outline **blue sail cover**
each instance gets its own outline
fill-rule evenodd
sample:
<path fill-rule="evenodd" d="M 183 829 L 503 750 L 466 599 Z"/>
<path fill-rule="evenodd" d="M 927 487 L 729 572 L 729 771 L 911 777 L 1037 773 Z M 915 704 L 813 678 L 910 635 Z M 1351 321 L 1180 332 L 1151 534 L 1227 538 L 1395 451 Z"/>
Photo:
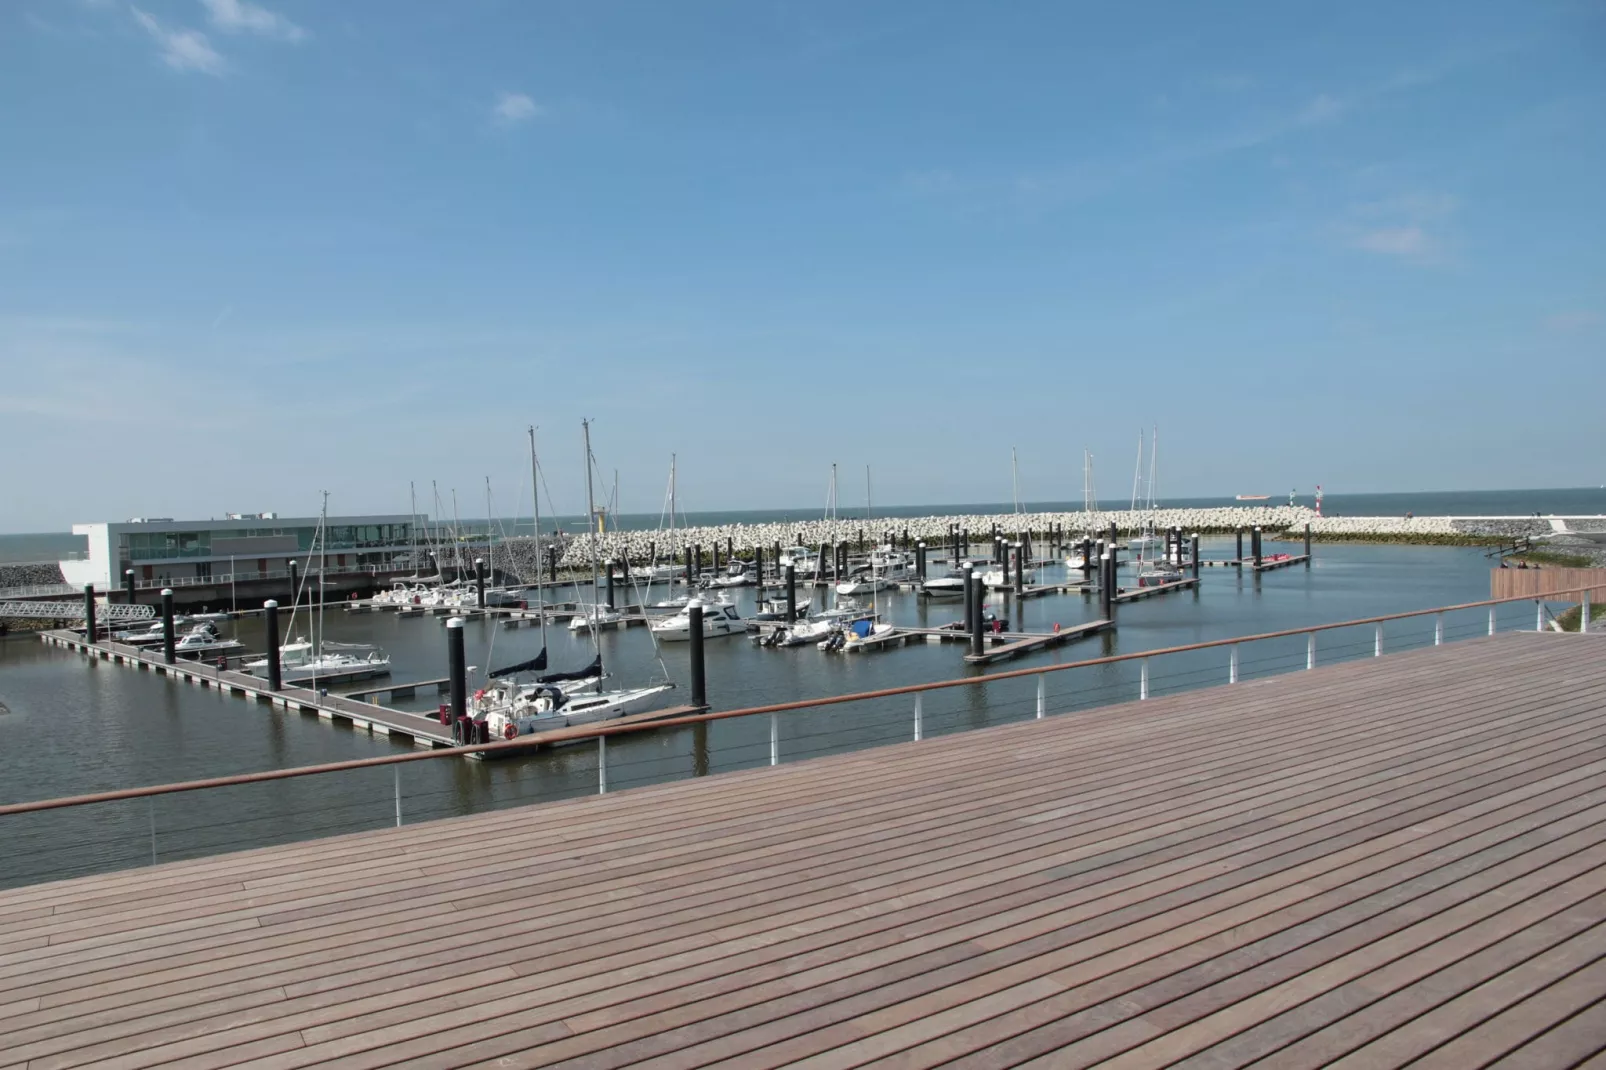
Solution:
<path fill-rule="evenodd" d="M 851 627 L 852 632 L 861 639 L 867 637 L 871 634 L 872 628 L 872 622 L 867 620 L 854 621 Z"/>
<path fill-rule="evenodd" d="M 540 653 L 533 658 L 492 671 L 487 675 L 493 679 L 521 672 L 544 670 L 547 666 L 547 652 L 544 646 Z"/>

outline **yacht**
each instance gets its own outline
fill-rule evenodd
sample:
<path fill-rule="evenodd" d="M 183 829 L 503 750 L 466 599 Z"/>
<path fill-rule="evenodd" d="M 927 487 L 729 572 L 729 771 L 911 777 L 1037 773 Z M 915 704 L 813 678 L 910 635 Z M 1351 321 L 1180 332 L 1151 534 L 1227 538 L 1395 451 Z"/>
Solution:
<path fill-rule="evenodd" d="M 757 574 L 751 564 L 739 561 L 735 561 L 728 565 L 724 572 L 712 578 L 709 585 L 716 588 L 750 586 L 757 583 Z"/>
<path fill-rule="evenodd" d="M 623 613 L 611 607 L 599 605 L 582 605 L 579 610 L 567 623 L 570 631 L 581 631 L 590 628 L 599 628 L 620 626 L 624 620 Z"/>
<path fill-rule="evenodd" d="M 311 642 L 299 638 L 280 647 L 281 680 L 286 683 L 310 683 L 318 681 L 349 681 L 389 675 L 390 659 L 381 649 L 367 646 L 325 643 L 320 650 Z M 264 677 L 268 674 L 268 658 L 264 657 L 242 663 L 241 670 Z"/>
<path fill-rule="evenodd" d="M 704 638 L 745 632 L 747 625 L 731 602 L 723 599 L 717 601 L 701 598 L 693 598 L 675 615 L 655 622 L 650 626 L 652 633 L 661 641 L 690 641 L 690 609 L 700 606 L 703 612 L 702 627 Z"/>
<path fill-rule="evenodd" d="M 203 624 L 194 628 L 176 641 L 174 649 L 176 654 L 214 654 L 243 649 L 243 644 L 235 639 L 222 639 L 211 625 Z"/>
<path fill-rule="evenodd" d="M 840 595 L 849 595 L 871 594 L 886 590 L 890 584 L 886 577 L 875 571 L 861 571 L 836 584 L 834 590 Z"/>
<path fill-rule="evenodd" d="M 788 566 L 793 567 L 797 575 L 812 575 L 818 570 L 820 558 L 818 553 L 804 546 L 797 546 L 782 549 L 778 561 L 782 569 Z"/>
<path fill-rule="evenodd" d="M 476 693 L 470 704 L 469 716 L 487 721 L 487 731 L 492 740 L 514 740 L 520 736 L 605 721 L 651 710 L 659 706 L 663 696 L 675 688 L 671 681 L 633 689 L 589 692 L 577 689 L 571 690 L 553 683 L 539 683 L 531 687 L 502 682 Z M 495 751 L 480 756 L 491 757 Z"/>

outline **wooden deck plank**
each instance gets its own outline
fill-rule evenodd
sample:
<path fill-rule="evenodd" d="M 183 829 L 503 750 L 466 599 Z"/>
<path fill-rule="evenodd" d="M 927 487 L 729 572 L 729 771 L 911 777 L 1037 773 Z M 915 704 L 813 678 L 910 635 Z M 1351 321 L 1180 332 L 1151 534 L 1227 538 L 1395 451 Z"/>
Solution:
<path fill-rule="evenodd" d="M 1482 1030 L 1486 1057 L 1585 1060 L 1606 980 L 1595 970 L 1606 916 L 1606 659 L 1579 659 L 1575 637 L 1510 635 L 783 766 L 0 893 L 0 1051 L 46 1066 L 456 1066 L 514 1058 L 521 1066 L 741 1066 L 971 1063 L 1081 1065 L 1109 1056 L 1140 1067 L 1190 1057 L 1200 1066 L 1237 1066 L 1270 1054 L 1303 1066 L 1341 1055 L 1357 1066 L 1454 1052 Z"/>

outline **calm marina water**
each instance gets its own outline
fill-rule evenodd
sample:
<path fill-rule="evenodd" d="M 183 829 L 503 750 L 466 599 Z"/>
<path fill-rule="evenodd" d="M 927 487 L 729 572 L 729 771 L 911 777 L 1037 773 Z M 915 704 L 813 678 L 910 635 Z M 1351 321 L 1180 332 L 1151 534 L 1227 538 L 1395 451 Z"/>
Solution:
<path fill-rule="evenodd" d="M 161 677 L 55 650 L 29 638 L 12 638 L 0 647 L 0 795 L 3 803 L 411 751 L 411 746 Z M 0 820 L 0 885 L 150 862 L 171 859 L 395 823 L 394 766 Z M 1011 668 L 1137 651 L 1487 598 L 1489 562 L 1477 549 L 1318 545 L 1315 566 L 1247 576 L 1234 569 L 1204 569 L 1201 590 L 1120 606 L 1117 631 L 1005 666 Z M 709 699 L 722 710 L 974 674 L 962 664 L 959 644 L 912 645 L 869 654 L 827 655 L 811 647 L 767 651 L 737 636 L 708 641 Z M 588 743 L 505 762 L 438 760 L 399 766 L 404 821 L 413 821 L 591 793 L 597 790 L 597 747 Z M 632 734 L 608 744 L 609 790 L 769 763 L 769 720 L 761 717 Z M 910 738 L 913 701 L 901 697 L 786 714 L 778 721 L 782 761 Z M 349 615 L 335 606 L 324 617 L 329 640 L 377 643 L 391 653 L 397 682 L 445 675 L 444 618 L 403 619 L 388 613 Z M 1033 717 L 1037 683 L 1030 679 L 933 693 L 924 697 L 924 733 L 934 735 Z M 1135 662 L 1050 675 L 1045 679 L 1050 712 L 1097 718 L 1088 708 L 1137 697 Z M 1094 618 L 1096 605 L 1078 594 L 1025 601 L 990 599 L 1018 627 L 1037 632 Z M 500 630 L 472 620 L 466 627 L 470 663 L 482 670 L 533 655 L 542 643 L 539 629 Z M 604 633 L 603 655 L 617 683 L 631 686 L 663 672 L 646 629 Z M 1224 650 L 1160 658 L 1152 667 L 1155 694 L 1226 681 Z M 1248 678 L 1304 665 L 1304 639 L 1245 647 L 1241 675 Z M 894 593 L 881 602 L 893 623 L 932 625 L 958 619 L 961 607 Z M 591 658 L 590 636 L 554 626 L 547 632 L 553 667 L 578 666 Z M 1318 660 L 1370 655 L 1373 631 L 1367 628 L 1323 634 Z M 1389 627 L 1389 650 L 1432 642 L 1431 617 Z M 671 679 L 687 684 L 687 647 L 670 643 L 659 651 Z M 1448 621 L 1451 636 L 1486 629 L 1487 617 L 1479 610 Z M 1533 627 L 1533 609 L 1519 604 L 1502 611 L 1501 627 Z M 252 649 L 263 648 L 260 620 L 227 625 Z M 1231 539 L 1205 540 L 1206 557 L 1231 556 Z M 432 691 L 397 706 L 434 709 Z M 303 606 L 292 630 L 305 635 L 310 621 Z M 744 613 L 751 610 L 752 592 L 741 591 Z"/>

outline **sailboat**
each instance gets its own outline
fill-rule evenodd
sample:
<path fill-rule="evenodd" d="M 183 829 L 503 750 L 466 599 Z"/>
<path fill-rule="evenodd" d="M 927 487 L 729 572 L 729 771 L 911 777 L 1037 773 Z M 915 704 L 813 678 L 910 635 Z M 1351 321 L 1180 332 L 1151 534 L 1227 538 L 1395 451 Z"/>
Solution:
<path fill-rule="evenodd" d="M 389 675 L 391 660 L 382 650 L 369 644 L 346 644 L 329 642 L 324 637 L 323 616 L 326 603 L 323 587 L 327 564 L 327 491 L 324 491 L 320 519 L 314 538 L 319 548 L 319 609 L 313 624 L 314 641 L 298 638 L 279 647 L 281 681 L 285 683 L 308 684 L 315 690 L 322 684 L 365 679 Z M 243 662 L 241 668 L 248 673 L 267 677 L 269 669 L 269 657 Z M 293 598 L 294 606 L 299 607 L 300 599 L 298 591 Z M 294 608 L 289 627 L 294 626 Z M 310 577 L 302 576 L 304 586 Z"/>
<path fill-rule="evenodd" d="M 1150 452 L 1150 470 L 1146 488 L 1146 502 L 1144 496 L 1145 487 L 1142 474 L 1144 443 L 1141 429 L 1138 438 L 1138 455 L 1130 511 L 1135 514 L 1142 507 L 1149 513 L 1140 532 L 1130 540 L 1129 545 L 1134 557 L 1134 563 L 1141 566 L 1142 562 L 1157 555 L 1162 540 L 1155 530 L 1153 512 L 1155 508 L 1154 489 L 1157 470 L 1157 426 L 1153 432 L 1153 440 Z"/>
<path fill-rule="evenodd" d="M 1180 567 L 1166 557 L 1163 536 L 1157 531 L 1155 511 L 1156 507 L 1155 493 L 1157 469 L 1157 427 L 1152 439 L 1148 488 L 1148 516 L 1141 536 L 1132 541 L 1135 558 L 1134 565 L 1137 571 L 1137 586 L 1152 587 L 1181 581 L 1183 577 Z"/>
<path fill-rule="evenodd" d="M 471 704 L 472 717 L 485 719 L 491 737 L 504 740 L 558 728 L 594 723 L 654 709 L 675 685 L 669 681 L 631 689 L 602 690 L 602 682 L 606 679 L 597 628 L 591 628 L 594 651 L 593 661 L 580 669 L 566 672 L 542 672 L 547 666 L 547 641 L 543 583 L 538 581 L 537 588 L 542 637 L 541 651 L 534 658 L 487 673 L 490 686 L 477 692 Z M 589 421 L 582 421 L 585 445 L 588 516 L 595 517 L 592 469 L 594 462 L 589 439 Z M 593 597 L 598 587 L 596 543 L 591 546 Z M 538 481 L 533 427 L 529 429 L 533 480 Z M 519 674 L 538 673 L 531 684 L 518 683 Z M 539 529 L 539 500 L 537 492 L 535 511 L 537 533 Z"/>
<path fill-rule="evenodd" d="M 1084 490 L 1083 499 L 1084 530 L 1093 538 L 1093 515 L 1097 510 L 1097 499 L 1093 480 L 1092 453 L 1084 448 Z M 1092 566 L 1090 562 L 1085 561 L 1080 545 L 1072 548 L 1065 558 L 1065 567 L 1070 570 L 1081 570 Z"/>

